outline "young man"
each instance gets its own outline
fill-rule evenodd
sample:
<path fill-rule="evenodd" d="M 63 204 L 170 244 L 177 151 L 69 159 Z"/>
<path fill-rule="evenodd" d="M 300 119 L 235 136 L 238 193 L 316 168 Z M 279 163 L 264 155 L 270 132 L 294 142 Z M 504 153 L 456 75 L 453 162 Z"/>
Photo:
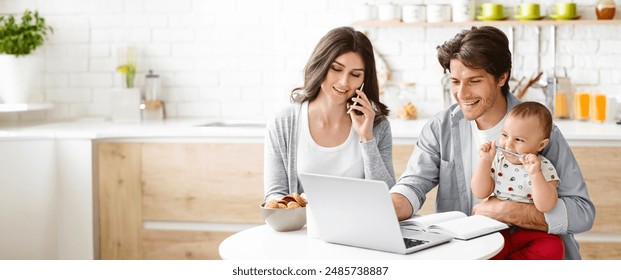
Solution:
<path fill-rule="evenodd" d="M 497 28 L 484 26 L 462 31 L 451 40 L 438 47 L 438 59 L 443 68 L 450 70 L 452 83 L 452 92 L 457 103 L 433 117 L 422 130 L 405 172 L 390 192 L 399 220 L 407 219 L 419 210 L 425 201 L 426 193 L 438 185 L 436 212 L 457 210 L 469 214 L 485 215 L 500 221 L 528 229 L 538 230 L 561 235 L 564 243 L 566 259 L 580 259 L 578 245 L 572 234 L 588 231 L 593 225 L 595 209 L 589 197 L 586 186 L 578 165 L 565 139 L 557 127 L 553 126 L 549 145 L 542 151 L 542 155 L 549 159 L 557 169 L 561 182 L 558 188 L 559 199 L 554 207 L 546 213 L 539 212 L 534 205 L 502 200 L 492 197 L 482 201 L 472 195 L 470 184 L 473 173 L 478 161 L 478 148 L 486 141 L 498 140 L 506 114 L 520 102 L 510 93 L 508 84 L 511 68 L 511 57 L 507 36 Z"/>

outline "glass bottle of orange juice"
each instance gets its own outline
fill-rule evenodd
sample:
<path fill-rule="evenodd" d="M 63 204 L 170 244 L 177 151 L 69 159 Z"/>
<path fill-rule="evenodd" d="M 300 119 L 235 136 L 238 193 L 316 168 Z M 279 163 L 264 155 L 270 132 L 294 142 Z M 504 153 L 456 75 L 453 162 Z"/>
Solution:
<path fill-rule="evenodd" d="M 596 122 L 604 122 L 606 119 L 606 106 L 607 96 L 601 93 L 597 93 L 592 95 L 592 106 L 591 119 Z"/>
<path fill-rule="evenodd" d="M 591 94 L 587 92 L 577 92 L 575 95 L 575 119 L 580 120 L 588 120 L 590 115 L 590 108 Z"/>
<path fill-rule="evenodd" d="M 572 118 L 573 114 L 572 108 L 574 107 L 572 102 L 573 98 L 573 91 L 569 77 L 557 77 L 556 93 L 555 98 L 554 114 L 555 118 L 566 119 Z"/>
<path fill-rule="evenodd" d="M 557 91 L 555 99 L 555 107 L 554 117 L 556 118 L 565 119 L 569 118 L 568 104 L 567 100 L 568 100 L 566 92 L 558 91 Z"/>

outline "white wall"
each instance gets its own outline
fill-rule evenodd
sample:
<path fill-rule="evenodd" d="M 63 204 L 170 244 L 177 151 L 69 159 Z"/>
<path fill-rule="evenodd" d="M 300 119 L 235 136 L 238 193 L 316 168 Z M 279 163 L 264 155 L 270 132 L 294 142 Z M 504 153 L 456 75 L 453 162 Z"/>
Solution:
<path fill-rule="evenodd" d="M 303 67 L 313 48 L 321 36 L 334 27 L 350 24 L 354 20 L 353 6 L 365 3 L 412 3 L 416 0 L 339 0 L 44 0 L 0 0 L 0 13 L 20 13 L 25 9 L 37 9 L 56 30 L 43 49 L 46 60 L 45 91 L 36 101 L 54 102 L 55 108 L 49 111 L 13 114 L 0 114 L 0 122 L 40 119 L 63 119 L 75 117 L 110 117 L 110 89 L 121 86 L 121 75 L 116 73 L 118 47 L 130 44 L 138 46 L 140 55 L 137 85 L 143 85 L 145 73 L 151 68 L 162 76 L 164 95 L 168 117 L 267 118 L 274 110 L 287 103 L 291 89 L 301 84 Z M 439 110 L 441 71 L 435 56 L 435 47 L 450 38 L 463 28 L 400 28 L 365 28 L 377 48 L 383 54 L 393 72 L 393 82 L 396 86 L 402 81 L 416 82 L 423 116 Z M 559 26 L 556 58 L 557 66 L 566 67 L 570 76 L 580 90 L 595 90 L 621 97 L 621 25 L 616 25 Z M 514 76 L 529 76 L 538 69 L 536 27 L 515 27 L 516 40 Z M 542 27 L 541 67 L 544 71 L 551 68 L 553 59 L 550 55 L 549 27 Z M 595 18 L 592 0 L 578 0 L 583 18 Z M 521 0 L 500 1 L 510 9 Z M 537 1 L 545 6 L 556 1 Z M 621 18 L 619 6 L 616 18 Z"/>

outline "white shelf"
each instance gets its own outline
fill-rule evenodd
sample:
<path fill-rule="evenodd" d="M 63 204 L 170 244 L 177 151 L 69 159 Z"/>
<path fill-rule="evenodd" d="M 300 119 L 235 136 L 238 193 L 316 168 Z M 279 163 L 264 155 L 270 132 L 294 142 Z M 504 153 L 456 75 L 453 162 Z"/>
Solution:
<path fill-rule="evenodd" d="M 429 23 L 425 22 L 415 23 L 405 23 L 398 20 L 391 20 L 387 21 L 375 20 L 361 21 L 353 22 L 351 25 L 365 27 L 449 27 L 472 26 L 490 25 L 495 26 L 517 26 L 521 25 L 542 26 L 547 26 L 552 25 L 556 26 L 563 25 L 585 25 L 589 24 L 602 25 L 612 25 L 621 24 L 621 19 L 605 20 L 586 19 L 568 20 L 552 20 L 548 19 L 527 21 L 512 20 L 492 21 L 480 21 L 458 22 L 445 22 Z"/>
<path fill-rule="evenodd" d="M 51 103 L 17 103 L 15 104 L 0 104 L 0 113 L 24 112 L 44 110 L 47 110 L 52 108 L 55 106 Z"/>

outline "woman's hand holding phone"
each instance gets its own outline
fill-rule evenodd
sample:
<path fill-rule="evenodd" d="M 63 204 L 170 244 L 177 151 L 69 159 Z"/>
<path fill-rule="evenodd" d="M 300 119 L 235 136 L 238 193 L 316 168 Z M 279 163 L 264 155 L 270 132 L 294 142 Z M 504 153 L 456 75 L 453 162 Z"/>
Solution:
<path fill-rule="evenodd" d="M 350 114 L 353 110 L 353 106 L 356 106 L 358 103 L 355 101 L 353 101 L 353 96 L 351 99 L 353 103 L 350 105 L 349 106 L 347 113 L 348 114 Z M 364 83 L 362 83 L 362 84 L 358 90 L 358 91 L 362 91 L 363 87 L 364 87 Z M 362 115 L 363 113 L 357 110 L 354 112 L 358 115 Z M 358 99 L 360 96 L 358 93 L 357 95 Z"/>
<path fill-rule="evenodd" d="M 375 111 L 372 106 L 370 101 L 362 90 L 364 85 L 364 82 L 357 91 L 357 97 L 351 99 L 355 99 L 353 104 L 352 104 L 347 112 L 351 117 L 354 128 L 359 136 L 361 141 L 365 142 L 373 139 L 372 129 L 375 116 Z"/>

